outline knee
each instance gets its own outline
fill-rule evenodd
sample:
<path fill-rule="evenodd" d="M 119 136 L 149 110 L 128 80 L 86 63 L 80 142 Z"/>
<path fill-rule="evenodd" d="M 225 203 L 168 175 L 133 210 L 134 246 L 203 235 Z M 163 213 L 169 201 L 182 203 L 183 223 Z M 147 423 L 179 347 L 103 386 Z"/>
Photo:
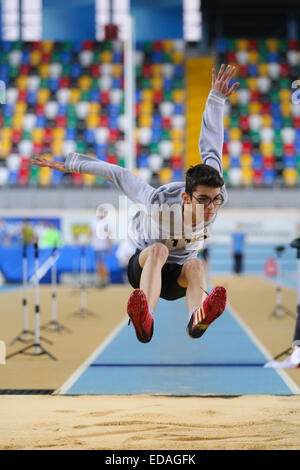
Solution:
<path fill-rule="evenodd" d="M 196 258 L 192 258 L 194 259 L 187 260 L 184 264 L 184 272 L 187 277 L 197 276 L 198 275 L 202 275 L 204 272 L 204 266 L 203 262 L 200 259 Z"/>
<path fill-rule="evenodd" d="M 163 262 L 161 263 L 165 263 L 167 259 L 169 254 L 169 250 L 168 249 L 164 244 L 160 243 L 156 243 L 151 246 L 151 256 L 157 260 Z"/>

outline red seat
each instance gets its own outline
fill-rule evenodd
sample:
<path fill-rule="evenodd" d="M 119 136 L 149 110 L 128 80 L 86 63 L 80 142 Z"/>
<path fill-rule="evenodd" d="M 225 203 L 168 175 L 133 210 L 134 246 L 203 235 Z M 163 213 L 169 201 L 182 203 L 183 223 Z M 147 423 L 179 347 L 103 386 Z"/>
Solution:
<path fill-rule="evenodd" d="M 57 116 L 55 120 L 55 126 L 57 127 L 61 127 L 65 128 L 67 123 L 67 116 L 65 115 L 59 115 L 61 116 Z"/>
<path fill-rule="evenodd" d="M 40 50 L 41 46 L 41 41 L 34 41 L 32 44 L 32 50 Z"/>
<path fill-rule="evenodd" d="M 299 129 L 300 127 L 300 117 L 295 117 L 293 120 L 293 126 L 297 129 Z"/>
<path fill-rule="evenodd" d="M 110 129 L 109 134 L 109 142 L 112 143 L 117 142 L 119 138 L 119 133 L 120 135 L 119 129 Z"/>
<path fill-rule="evenodd" d="M 175 157 L 171 157 L 170 162 L 171 160 L 171 167 L 174 169 L 181 169 L 183 168 L 183 164 L 182 157 L 174 156 Z"/>
<path fill-rule="evenodd" d="M 235 63 L 237 62 L 236 57 L 236 53 L 234 52 L 228 52 L 227 55 L 227 62 L 230 63 Z"/>
<path fill-rule="evenodd" d="M 250 154 L 252 153 L 253 147 L 252 142 L 248 141 L 244 141 L 246 142 L 242 142 L 242 153 L 246 154 Z"/>
<path fill-rule="evenodd" d="M 280 76 L 284 78 L 288 78 L 290 74 L 290 68 L 289 64 L 285 63 L 281 63 L 280 66 Z"/>
<path fill-rule="evenodd" d="M 271 103 L 269 102 L 264 102 L 266 103 L 261 103 L 261 114 L 269 114 L 267 115 L 271 114 Z"/>
<path fill-rule="evenodd" d="M 239 65 L 238 69 L 238 73 L 241 78 L 245 78 L 248 77 L 248 66 L 246 65 Z"/>
<path fill-rule="evenodd" d="M 151 78 L 152 74 L 152 65 L 150 64 L 145 64 L 142 69 L 142 76 L 145 78 Z"/>
<path fill-rule="evenodd" d="M 299 44 L 298 40 L 291 39 L 289 40 L 288 41 L 288 49 L 297 50 L 299 49 Z"/>
<path fill-rule="evenodd" d="M 153 101 L 155 105 L 159 105 L 163 100 L 163 91 L 159 90 L 156 90 L 155 92 L 154 90 Z"/>
<path fill-rule="evenodd" d="M 294 156 L 295 152 L 295 148 L 294 144 L 284 144 L 283 147 L 283 151 L 284 155 L 289 156 Z"/>
<path fill-rule="evenodd" d="M 52 56 L 50 52 L 44 52 L 43 51 L 42 56 L 41 62 L 44 63 L 50 63 L 51 59 Z"/>
<path fill-rule="evenodd" d="M 110 95 L 109 91 L 105 91 L 101 92 L 101 104 L 106 105 L 108 105 L 110 102 Z"/>
<path fill-rule="evenodd" d="M 94 41 L 92 40 L 84 40 L 82 44 L 82 49 L 85 50 L 89 50 L 93 51 L 94 47 Z"/>
<path fill-rule="evenodd" d="M 154 44 L 154 51 L 157 52 L 162 52 L 163 50 L 163 45 L 162 41 L 155 41 Z"/>
<path fill-rule="evenodd" d="M 249 52 L 250 51 L 256 51 L 257 49 L 257 41 L 255 40 L 249 40 L 248 45 Z"/>
<path fill-rule="evenodd" d="M 253 184 L 256 185 L 261 186 L 263 182 L 263 171 L 261 170 L 254 170 L 253 173 Z"/>
<path fill-rule="evenodd" d="M 239 120 L 240 128 L 245 132 L 249 131 L 249 120 L 248 116 L 241 116 Z"/>
<path fill-rule="evenodd" d="M 18 101 L 23 102 L 27 102 L 27 98 L 28 92 L 27 90 L 19 90 L 18 99 Z"/>
<path fill-rule="evenodd" d="M 20 141 L 22 137 L 22 130 L 14 129 L 12 133 L 12 143 L 14 144 L 18 144 Z"/>
<path fill-rule="evenodd" d="M 223 144 L 223 154 L 228 154 L 228 144 L 229 143 L 225 142 Z"/>
<path fill-rule="evenodd" d="M 62 77 L 61 79 L 60 77 L 59 86 L 61 88 L 70 88 L 71 86 L 71 78 L 69 77 Z"/>
<path fill-rule="evenodd" d="M 139 155 L 141 151 L 141 144 L 138 142 L 136 142 L 136 155 Z"/>
<path fill-rule="evenodd" d="M 35 114 L 38 115 L 42 115 L 46 114 L 44 112 L 44 104 L 38 103 L 37 103 L 35 107 Z"/>
<path fill-rule="evenodd" d="M 274 168 L 275 158 L 271 156 L 272 157 L 264 157 L 263 160 L 263 168 L 266 169 L 272 169 Z"/>
<path fill-rule="evenodd" d="M 171 127 L 171 118 L 163 118 L 162 122 L 162 126 L 163 130 L 169 130 Z"/>
<path fill-rule="evenodd" d="M 78 173 L 72 173 L 71 175 L 72 179 L 72 183 L 77 186 L 81 186 L 83 182 L 83 175 Z"/>
<path fill-rule="evenodd" d="M 29 74 L 30 70 L 30 66 L 27 64 L 21 64 L 19 70 L 20 75 L 25 75 L 27 76 Z"/>
<path fill-rule="evenodd" d="M 40 154 L 44 153 L 44 145 L 43 143 L 39 143 L 35 142 L 33 145 L 34 153 L 36 155 L 42 155 Z"/>
<path fill-rule="evenodd" d="M 18 183 L 23 186 L 28 184 L 29 180 L 30 168 L 30 161 L 28 157 L 21 157 L 21 159 L 18 176 Z"/>
<path fill-rule="evenodd" d="M 101 73 L 101 69 L 99 64 L 93 64 L 92 66 L 91 64 L 90 70 L 91 76 L 94 78 L 99 78 Z"/>
<path fill-rule="evenodd" d="M 141 103 L 136 103 L 135 108 L 136 116 L 139 116 L 140 112 Z"/>
<path fill-rule="evenodd" d="M 260 92 L 258 90 L 254 90 L 250 92 L 250 101 L 253 102 L 260 101 Z"/>
<path fill-rule="evenodd" d="M 53 133 L 52 129 L 48 128 L 46 128 L 45 131 L 44 137 L 44 141 L 47 145 L 48 144 L 52 142 L 53 135 Z"/>
<path fill-rule="evenodd" d="M 118 157 L 115 155 L 108 155 L 107 158 L 107 162 L 111 164 L 118 164 Z"/>
<path fill-rule="evenodd" d="M 99 126 L 102 127 L 108 127 L 109 121 L 109 120 L 108 116 L 102 115 L 101 114 L 100 119 Z"/>

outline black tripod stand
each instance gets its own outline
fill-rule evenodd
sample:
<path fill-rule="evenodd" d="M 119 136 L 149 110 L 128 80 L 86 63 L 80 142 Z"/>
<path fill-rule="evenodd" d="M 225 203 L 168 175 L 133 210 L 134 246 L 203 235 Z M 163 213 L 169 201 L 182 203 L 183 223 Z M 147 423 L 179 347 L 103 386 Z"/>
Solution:
<path fill-rule="evenodd" d="M 282 287 L 281 283 L 282 279 L 282 255 L 285 249 L 285 247 L 281 245 L 275 247 L 276 252 L 277 256 L 277 265 L 278 267 L 277 272 L 277 276 L 276 299 L 276 305 L 272 312 L 270 316 L 273 317 L 280 319 L 278 318 L 283 318 L 284 314 L 290 316 L 294 318 L 295 316 L 289 309 L 283 306 L 282 299 Z"/>
<path fill-rule="evenodd" d="M 273 358 L 276 360 L 285 355 L 290 355 L 293 351 L 293 347 L 296 346 L 300 347 L 300 238 L 296 238 L 298 239 L 293 240 L 290 245 L 291 247 L 296 249 L 297 251 L 297 310 L 296 325 L 293 339 L 292 346 L 283 351 Z"/>

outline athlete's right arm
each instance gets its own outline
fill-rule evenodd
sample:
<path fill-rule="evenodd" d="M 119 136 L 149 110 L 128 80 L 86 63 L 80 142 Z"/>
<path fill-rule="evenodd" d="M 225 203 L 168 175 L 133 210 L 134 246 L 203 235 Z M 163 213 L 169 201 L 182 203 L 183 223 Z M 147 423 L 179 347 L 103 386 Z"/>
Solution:
<path fill-rule="evenodd" d="M 99 176 L 111 182 L 131 200 L 138 203 L 147 204 L 149 201 L 154 191 L 154 188 L 136 176 L 129 170 L 114 164 L 107 163 L 88 156 L 76 153 L 70 153 L 64 162 L 51 161 L 41 157 L 35 157 L 31 160 L 33 164 L 39 166 L 52 168 L 64 173 L 67 172 L 74 173 L 89 174 Z"/>

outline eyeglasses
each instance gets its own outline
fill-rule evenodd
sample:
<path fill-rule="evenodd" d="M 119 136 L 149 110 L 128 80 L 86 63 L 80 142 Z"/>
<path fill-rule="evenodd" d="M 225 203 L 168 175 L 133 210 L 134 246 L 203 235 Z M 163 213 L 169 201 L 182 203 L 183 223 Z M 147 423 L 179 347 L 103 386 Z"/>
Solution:
<path fill-rule="evenodd" d="M 212 199 L 208 197 L 204 197 L 202 196 L 198 198 L 196 196 L 192 195 L 193 198 L 196 199 L 199 204 L 203 204 L 205 208 L 206 207 L 210 207 L 208 206 L 212 203 L 214 206 L 215 207 L 219 207 L 224 203 L 224 199 L 222 195 L 219 195 Z"/>

